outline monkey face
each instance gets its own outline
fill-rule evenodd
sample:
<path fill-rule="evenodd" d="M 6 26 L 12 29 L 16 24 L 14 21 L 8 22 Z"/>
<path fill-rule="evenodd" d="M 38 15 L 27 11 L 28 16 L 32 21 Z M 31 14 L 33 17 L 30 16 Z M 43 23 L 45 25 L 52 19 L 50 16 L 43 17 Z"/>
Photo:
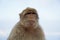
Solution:
<path fill-rule="evenodd" d="M 37 21 L 37 17 L 36 13 L 32 12 L 29 12 L 25 14 L 24 17 L 28 25 L 32 25 Z"/>
<path fill-rule="evenodd" d="M 36 10 L 34 9 L 29 8 L 29 9 L 24 10 L 22 14 L 23 25 L 24 24 L 26 26 L 35 26 L 38 20 L 38 16 Z"/>

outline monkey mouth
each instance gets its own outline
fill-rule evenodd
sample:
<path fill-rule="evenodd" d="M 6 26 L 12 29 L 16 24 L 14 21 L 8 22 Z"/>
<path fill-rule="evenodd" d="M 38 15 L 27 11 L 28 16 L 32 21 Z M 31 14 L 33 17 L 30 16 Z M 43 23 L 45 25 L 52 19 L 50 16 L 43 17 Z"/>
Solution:
<path fill-rule="evenodd" d="M 35 23 L 35 21 L 29 20 L 27 23 L 28 26 L 33 26 Z"/>

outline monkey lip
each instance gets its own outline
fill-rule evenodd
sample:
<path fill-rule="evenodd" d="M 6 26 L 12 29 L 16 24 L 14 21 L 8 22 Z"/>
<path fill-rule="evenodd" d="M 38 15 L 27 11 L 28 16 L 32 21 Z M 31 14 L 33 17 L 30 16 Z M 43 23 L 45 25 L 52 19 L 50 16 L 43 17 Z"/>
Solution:
<path fill-rule="evenodd" d="M 36 22 L 31 20 L 29 22 L 28 20 L 28 25 L 32 25 L 31 26 Z"/>

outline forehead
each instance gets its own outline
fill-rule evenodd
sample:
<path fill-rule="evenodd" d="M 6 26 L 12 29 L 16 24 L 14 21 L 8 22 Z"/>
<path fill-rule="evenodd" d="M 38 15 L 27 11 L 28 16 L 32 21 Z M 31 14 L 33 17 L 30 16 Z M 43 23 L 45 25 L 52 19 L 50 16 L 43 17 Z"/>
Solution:
<path fill-rule="evenodd" d="M 25 8 L 27 9 L 23 10 L 23 15 L 30 12 L 37 13 L 36 9 L 32 8 Z"/>

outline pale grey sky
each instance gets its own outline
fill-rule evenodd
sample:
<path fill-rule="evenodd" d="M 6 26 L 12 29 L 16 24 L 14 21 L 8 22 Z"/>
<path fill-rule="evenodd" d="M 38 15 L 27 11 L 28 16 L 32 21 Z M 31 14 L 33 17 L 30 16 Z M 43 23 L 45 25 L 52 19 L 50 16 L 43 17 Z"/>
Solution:
<path fill-rule="evenodd" d="M 31 7 L 37 9 L 39 16 L 40 20 L 39 18 L 39 22 L 43 29 L 46 35 L 60 35 L 60 0 L 0 0 L 0 35 L 6 37 L 7 37 L 9 34 L 14 25 L 18 22 L 19 18 L 19 13 L 21 13 L 23 9 L 25 9 L 27 7 Z M 7 35 L 7 36 L 6 36 L 6 35 Z"/>

